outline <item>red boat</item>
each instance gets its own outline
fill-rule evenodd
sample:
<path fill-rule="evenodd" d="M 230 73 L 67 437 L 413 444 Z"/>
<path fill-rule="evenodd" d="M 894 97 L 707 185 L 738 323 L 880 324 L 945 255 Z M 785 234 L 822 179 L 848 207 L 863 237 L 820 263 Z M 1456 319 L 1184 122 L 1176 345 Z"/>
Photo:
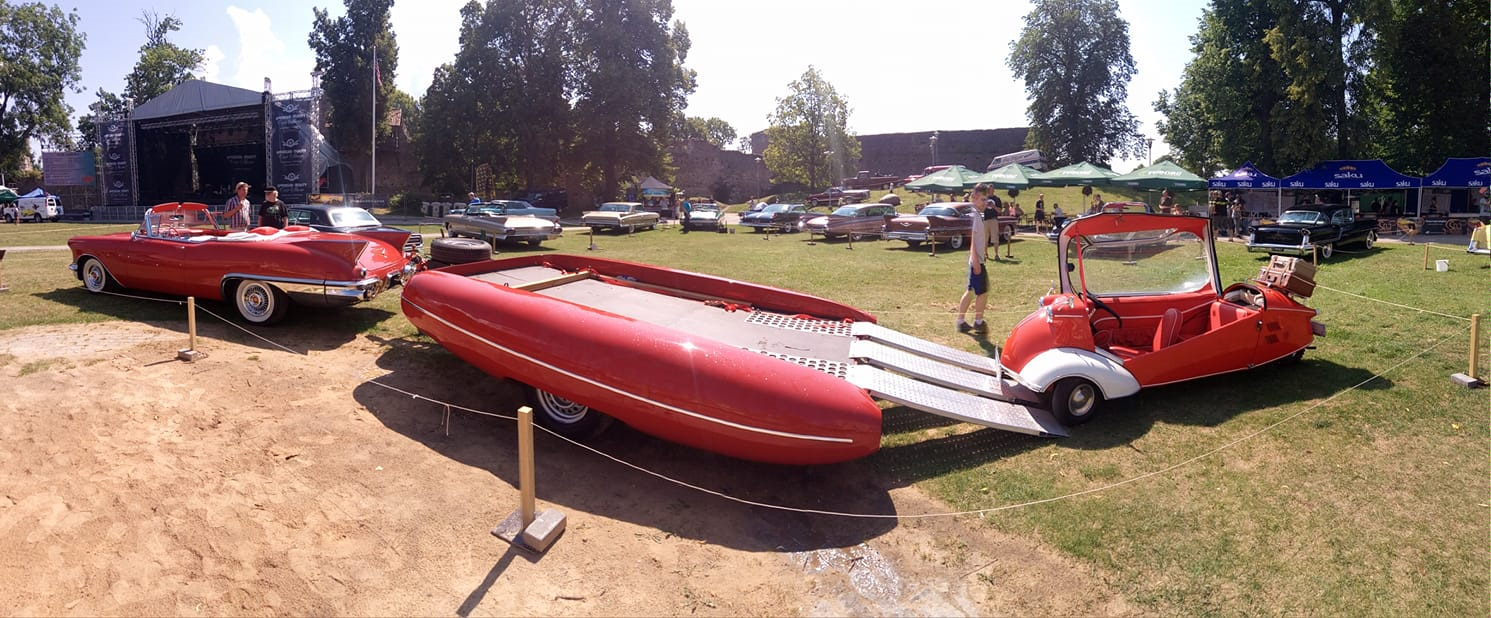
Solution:
<path fill-rule="evenodd" d="M 881 411 L 871 395 L 954 418 L 1036 435 L 1065 435 L 1041 410 L 1034 421 L 1024 406 L 981 399 L 976 395 L 911 380 L 880 368 L 899 364 L 913 371 L 931 358 L 907 350 L 938 348 L 930 353 L 959 358 L 977 369 L 951 381 L 998 394 L 997 361 L 913 339 L 878 326 L 871 315 L 845 305 L 809 295 L 707 275 L 581 255 L 534 255 L 451 266 L 418 274 L 407 283 L 402 295 L 403 312 L 420 331 L 487 373 L 523 384 L 540 424 L 574 438 L 595 434 L 614 418 L 656 437 L 744 459 L 784 464 L 816 464 L 846 461 L 873 453 L 880 445 Z"/>

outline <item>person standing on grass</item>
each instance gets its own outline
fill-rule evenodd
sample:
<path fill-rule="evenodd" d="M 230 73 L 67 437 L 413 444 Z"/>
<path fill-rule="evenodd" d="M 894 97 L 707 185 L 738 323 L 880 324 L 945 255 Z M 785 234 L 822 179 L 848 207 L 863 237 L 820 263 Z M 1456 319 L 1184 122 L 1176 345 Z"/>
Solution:
<path fill-rule="evenodd" d="M 278 199 L 277 187 L 269 186 L 265 188 L 265 200 L 258 209 L 258 217 L 259 225 L 283 229 L 286 225 L 288 213 L 286 205 Z"/>
<path fill-rule="evenodd" d="M 235 186 L 235 194 L 226 201 L 221 224 L 225 227 L 231 229 L 248 229 L 250 222 L 249 216 L 251 204 L 247 197 L 249 186 L 247 182 L 238 182 Z"/>
<path fill-rule="evenodd" d="M 692 205 L 689 199 L 685 198 L 682 203 L 680 216 L 682 233 L 688 233 L 688 228 L 692 213 Z"/>
<path fill-rule="evenodd" d="M 1000 225 L 998 217 L 1003 213 L 1003 203 L 991 188 L 986 187 L 985 200 L 981 207 L 975 199 L 973 208 L 977 210 L 982 208 L 982 215 L 984 235 L 987 244 L 997 244 L 1001 236 Z M 998 262 L 999 257 L 997 249 L 992 258 Z"/>
<path fill-rule="evenodd" d="M 980 184 L 974 188 L 972 199 L 973 203 L 967 287 L 959 302 L 957 314 L 956 329 L 961 333 L 973 332 L 980 334 L 987 332 L 987 326 L 983 319 L 987 303 L 988 279 L 984 264 L 988 244 L 987 231 L 983 222 L 983 211 L 991 190 L 986 184 Z M 974 312 L 974 322 L 970 326 L 965 318 L 971 304 Z"/>
<path fill-rule="evenodd" d="M 1035 230 L 1038 235 L 1041 231 L 1041 227 L 1047 222 L 1044 199 L 1044 194 L 1040 194 L 1035 204 L 1034 216 Z"/>

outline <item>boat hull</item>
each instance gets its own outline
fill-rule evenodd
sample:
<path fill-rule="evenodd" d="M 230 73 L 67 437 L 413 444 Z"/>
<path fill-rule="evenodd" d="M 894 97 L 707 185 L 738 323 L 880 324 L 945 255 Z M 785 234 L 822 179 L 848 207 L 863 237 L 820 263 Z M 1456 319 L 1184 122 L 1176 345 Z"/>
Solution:
<path fill-rule="evenodd" d="M 613 282 L 603 284 L 634 291 L 640 285 L 686 291 L 693 302 L 705 303 L 704 296 L 722 299 L 721 313 L 746 304 L 757 310 L 823 318 L 831 325 L 843 320 L 873 321 L 873 317 L 847 306 L 808 295 L 721 278 L 639 264 L 578 256 L 546 255 L 465 264 L 422 273 L 410 279 L 402 295 L 403 312 L 416 327 L 461 358 L 495 377 L 509 378 L 593 408 L 655 437 L 747 460 L 794 465 L 834 463 L 863 457 L 879 449 L 881 410 L 868 394 L 840 377 L 701 334 L 591 306 L 472 277 L 501 270 L 542 266 L 569 272 L 589 270 Z"/>

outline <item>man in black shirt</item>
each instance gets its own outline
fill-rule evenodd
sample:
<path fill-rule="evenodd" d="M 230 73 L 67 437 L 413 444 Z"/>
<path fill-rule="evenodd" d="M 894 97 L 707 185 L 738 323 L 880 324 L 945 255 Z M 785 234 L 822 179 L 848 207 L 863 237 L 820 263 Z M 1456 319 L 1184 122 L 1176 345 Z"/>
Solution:
<path fill-rule="evenodd" d="M 259 208 L 259 225 L 277 228 L 284 228 L 286 224 L 287 209 L 284 203 L 279 201 L 276 187 L 268 186 L 265 190 L 265 199 Z"/>

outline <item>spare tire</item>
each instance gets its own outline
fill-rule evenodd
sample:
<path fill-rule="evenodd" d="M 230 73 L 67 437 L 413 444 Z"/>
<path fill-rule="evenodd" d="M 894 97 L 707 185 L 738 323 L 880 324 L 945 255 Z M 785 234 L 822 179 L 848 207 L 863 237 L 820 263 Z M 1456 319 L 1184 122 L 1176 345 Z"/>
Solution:
<path fill-rule="evenodd" d="M 432 260 L 449 264 L 460 264 L 485 260 L 491 258 L 491 246 L 483 240 L 451 237 L 453 238 L 441 238 L 433 240 L 430 247 L 430 256 Z"/>

